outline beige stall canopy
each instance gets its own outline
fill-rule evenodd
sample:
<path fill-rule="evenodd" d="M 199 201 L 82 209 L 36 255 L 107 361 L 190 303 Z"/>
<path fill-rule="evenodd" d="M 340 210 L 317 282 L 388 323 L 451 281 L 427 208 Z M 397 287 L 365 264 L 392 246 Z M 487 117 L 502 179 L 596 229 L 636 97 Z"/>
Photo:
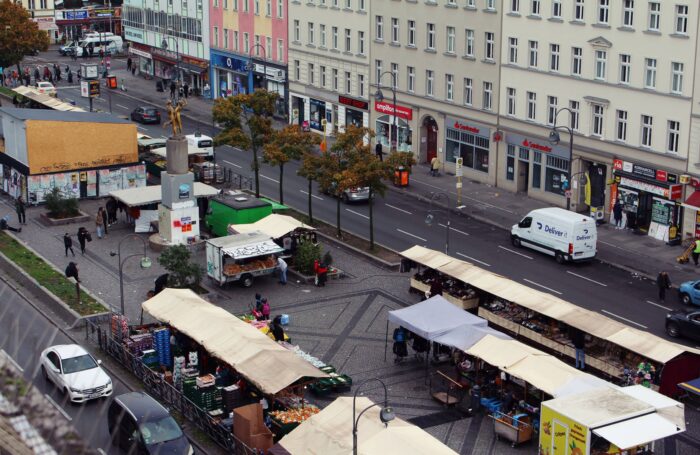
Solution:
<path fill-rule="evenodd" d="M 112 191 L 110 195 L 130 207 L 134 207 L 148 205 L 161 202 L 162 196 L 161 185 L 150 186 Z M 215 197 L 218 193 L 218 189 L 200 182 L 194 182 L 194 198 L 205 197 Z"/>
<path fill-rule="evenodd" d="M 297 229 L 314 230 L 316 229 L 290 216 L 277 214 L 271 214 L 254 223 L 244 224 L 229 225 L 228 229 L 230 234 L 232 230 L 238 233 L 245 233 L 259 231 L 274 239 L 280 238 L 292 232 Z"/>
<path fill-rule="evenodd" d="M 202 299 L 189 289 L 166 289 L 142 304 L 143 309 L 156 319 L 168 324 L 203 346 L 210 354 L 234 368 L 264 393 L 275 394 L 304 377 L 320 378 L 328 376 L 295 354 L 281 346 L 257 329 L 225 310 Z"/>
<path fill-rule="evenodd" d="M 44 93 L 39 92 L 37 89 L 26 86 L 19 86 L 13 89 L 13 91 L 25 97 L 52 109 L 59 111 L 86 112 L 85 110 Z"/>
<path fill-rule="evenodd" d="M 272 454 L 285 453 L 295 455 L 351 455 L 353 450 L 352 441 L 353 401 L 352 397 L 339 397 L 320 412 L 304 422 L 280 440 L 278 444 L 283 450 L 270 449 Z M 437 455 L 457 455 L 454 451 L 420 428 L 398 418 L 391 421 L 385 426 L 380 419 L 380 407 L 376 405 L 363 414 L 358 423 L 358 453 L 366 455 L 397 455 L 414 454 Z M 373 403 L 369 398 L 358 397 L 355 404 L 357 415 Z"/>
<path fill-rule="evenodd" d="M 547 293 L 536 290 L 462 260 L 456 259 L 437 251 L 419 246 L 415 246 L 399 254 L 422 265 L 432 268 L 500 298 L 532 310 L 576 328 L 655 361 L 665 363 L 685 352 L 700 354 L 700 350 L 679 345 L 644 331 L 633 328 L 596 312 L 585 309 Z"/>

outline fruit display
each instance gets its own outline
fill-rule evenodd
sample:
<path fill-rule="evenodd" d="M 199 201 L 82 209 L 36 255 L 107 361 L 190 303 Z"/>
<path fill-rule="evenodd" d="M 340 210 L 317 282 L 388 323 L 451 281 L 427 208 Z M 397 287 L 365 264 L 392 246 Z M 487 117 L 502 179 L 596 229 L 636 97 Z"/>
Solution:
<path fill-rule="evenodd" d="M 241 266 L 237 264 L 225 264 L 223 270 L 224 275 L 230 276 L 234 276 L 240 274 L 242 270 Z"/>
<path fill-rule="evenodd" d="M 282 411 L 274 411 L 270 412 L 271 417 L 283 425 L 294 423 L 301 423 L 319 412 L 321 410 L 316 406 L 312 405 L 308 405 L 302 408 L 290 409 Z"/>
<path fill-rule="evenodd" d="M 277 262 L 274 256 L 268 256 L 261 259 L 259 257 L 240 264 L 234 263 L 224 264 L 223 271 L 224 275 L 229 276 L 234 276 L 239 274 L 245 272 L 274 268 Z"/>

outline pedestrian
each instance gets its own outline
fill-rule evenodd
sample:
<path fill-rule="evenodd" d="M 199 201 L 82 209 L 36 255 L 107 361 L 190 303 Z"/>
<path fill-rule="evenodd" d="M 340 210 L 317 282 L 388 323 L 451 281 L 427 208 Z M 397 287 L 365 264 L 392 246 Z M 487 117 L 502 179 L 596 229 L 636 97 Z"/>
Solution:
<path fill-rule="evenodd" d="M 383 147 L 380 141 L 377 141 L 375 147 L 375 153 L 377 157 L 378 159 L 379 157 L 380 162 L 383 161 Z"/>
<path fill-rule="evenodd" d="M 81 69 L 79 68 L 76 73 L 77 77 L 78 83 L 80 83 L 82 75 Z"/>
<path fill-rule="evenodd" d="M 667 272 L 661 271 L 658 275 L 656 281 L 659 293 L 659 298 L 660 302 L 664 303 L 665 301 L 666 290 L 671 288 L 671 283 L 670 278 Z"/>
<path fill-rule="evenodd" d="M 177 87 L 175 81 L 171 81 L 170 86 L 170 92 L 171 98 L 174 98 Z"/>
<path fill-rule="evenodd" d="M 431 175 L 435 177 L 439 175 L 439 172 L 440 162 L 437 156 L 436 156 L 431 159 L 430 165 L 431 167 L 430 171 Z"/>
<path fill-rule="evenodd" d="M 185 83 L 183 87 L 183 93 L 185 98 L 187 99 L 189 94 L 189 87 L 188 83 Z"/>
<path fill-rule="evenodd" d="M 102 214 L 102 208 L 99 208 L 95 220 L 96 230 L 98 239 L 102 239 L 104 236 L 104 226 L 105 222 L 104 218 Z"/>
<path fill-rule="evenodd" d="M 80 303 L 80 288 L 79 269 L 78 265 L 74 262 L 69 262 L 69 263 L 65 270 L 65 274 L 67 278 L 74 278 L 75 280 L 77 299 Z"/>
<path fill-rule="evenodd" d="M 283 285 L 287 285 L 287 272 L 288 266 L 286 262 L 282 257 L 278 257 L 277 267 L 279 270 L 279 283 Z"/>
<path fill-rule="evenodd" d="M 21 224 L 26 224 L 26 205 L 24 201 L 22 196 L 20 196 L 16 199 L 15 204 L 15 209 L 18 216 L 18 222 Z"/>
<path fill-rule="evenodd" d="M 108 233 L 108 220 L 109 218 L 107 212 L 104 207 L 100 207 L 99 211 L 100 210 L 101 211 L 104 224 L 103 227 L 104 231 L 104 235 L 107 235 Z"/>
<path fill-rule="evenodd" d="M 407 345 L 407 334 L 406 329 L 402 327 L 397 327 L 399 328 L 394 329 L 393 336 L 393 346 L 392 350 L 395 355 L 394 363 L 398 363 L 404 360 L 404 358 L 408 356 Z"/>
<path fill-rule="evenodd" d="M 261 308 L 260 310 L 262 314 L 262 320 L 269 321 L 270 319 L 271 308 L 267 298 L 262 298 L 261 303 Z"/>
<path fill-rule="evenodd" d="M 575 368 L 583 370 L 585 367 L 585 333 L 579 329 L 572 327 L 570 329 L 570 336 L 573 344 L 575 348 Z"/>
<path fill-rule="evenodd" d="M 324 287 L 327 280 L 328 267 L 324 264 L 317 260 L 314 260 L 314 271 L 316 275 L 315 280 L 315 285 L 319 287 Z"/>
<path fill-rule="evenodd" d="M 8 224 L 10 217 L 10 215 L 6 215 L 1 219 L 0 220 L 0 230 L 8 230 L 14 232 L 18 232 L 18 233 L 22 231 L 22 227 L 16 228 L 12 227 Z"/>
<path fill-rule="evenodd" d="M 73 74 L 71 70 L 69 70 L 67 76 L 67 81 L 69 84 L 73 83 Z"/>
<path fill-rule="evenodd" d="M 692 252 L 692 256 L 694 263 L 697 268 L 698 264 L 698 260 L 700 257 L 700 238 L 696 238 L 694 242 L 695 243 L 695 247 L 693 251 Z"/>
<path fill-rule="evenodd" d="M 107 220 L 107 224 L 110 226 L 117 222 L 117 215 L 118 205 L 116 199 L 111 196 L 106 203 Z"/>
<path fill-rule="evenodd" d="M 613 209 L 613 215 L 616 229 L 622 229 L 622 216 L 623 210 L 622 205 L 618 199 L 615 203 Z"/>
<path fill-rule="evenodd" d="M 285 341 L 285 333 L 282 327 L 281 322 L 281 316 L 277 315 L 273 320 L 271 324 L 270 330 L 272 333 L 275 341 Z"/>
<path fill-rule="evenodd" d="M 35 82 L 38 82 L 40 78 L 40 76 L 39 67 L 37 66 L 34 70 L 34 76 Z"/>
<path fill-rule="evenodd" d="M 43 72 L 43 78 L 45 81 L 48 80 L 48 79 L 50 75 L 50 71 L 48 67 L 49 66 L 45 66 Z"/>
<path fill-rule="evenodd" d="M 64 240 L 65 254 L 66 258 L 68 256 L 68 252 L 70 249 L 70 253 L 71 251 L 73 257 L 75 257 L 75 254 L 73 248 L 73 244 L 71 236 L 67 233 L 65 233 L 63 240 Z"/>
<path fill-rule="evenodd" d="M 80 227 L 78 231 L 77 236 L 81 251 L 81 254 L 85 255 L 86 243 L 92 240 L 91 234 L 89 233 L 85 227 Z"/>
<path fill-rule="evenodd" d="M 131 57 L 128 57 L 127 60 L 127 71 L 131 71 L 132 65 L 132 61 Z"/>

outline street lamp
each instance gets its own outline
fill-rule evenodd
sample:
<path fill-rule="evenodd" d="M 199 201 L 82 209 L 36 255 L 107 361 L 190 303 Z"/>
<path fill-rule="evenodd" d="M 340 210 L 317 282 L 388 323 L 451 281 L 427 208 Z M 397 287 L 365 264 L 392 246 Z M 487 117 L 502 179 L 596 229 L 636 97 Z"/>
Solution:
<path fill-rule="evenodd" d="M 382 408 L 380 411 L 380 421 L 387 426 L 390 421 L 394 420 L 395 416 L 393 409 L 388 404 L 388 396 L 386 384 L 381 380 L 377 378 L 371 378 L 359 384 L 353 396 L 353 425 L 352 429 L 353 439 L 353 455 L 357 455 L 358 451 L 357 444 L 357 437 L 359 420 L 366 411 L 379 404 L 375 403 L 372 404 L 360 412 L 360 413 L 356 418 L 356 400 L 358 392 L 362 389 L 363 386 L 369 382 L 374 381 L 378 382 L 383 386 L 384 392 L 384 403 Z"/>
<path fill-rule="evenodd" d="M 252 94 L 253 90 L 253 74 L 255 66 L 253 62 L 253 52 L 257 49 L 261 49 L 263 56 L 263 66 L 264 80 L 267 81 L 267 68 L 266 64 L 267 62 L 267 58 L 266 54 L 265 47 L 260 44 L 255 43 L 251 48 L 248 55 L 249 60 L 245 67 L 250 72 L 249 79 L 250 79 L 249 86 L 249 90 Z M 264 89 L 267 90 L 267 85 L 266 83 Z"/>
<path fill-rule="evenodd" d="M 129 234 L 120 241 L 118 245 L 118 250 L 115 254 L 112 250 L 109 255 L 113 257 L 117 255 L 119 264 L 120 295 L 120 303 L 121 315 L 125 316 L 124 292 L 123 289 L 123 266 L 129 258 L 141 256 L 140 265 L 142 269 L 147 269 L 151 267 L 152 261 L 147 255 L 147 244 L 143 237 L 136 234 Z M 125 240 L 130 238 L 137 238 L 143 243 L 143 254 L 137 253 L 129 255 L 122 260 L 121 255 L 121 247 Z"/>
<path fill-rule="evenodd" d="M 570 138 L 569 143 L 569 156 L 567 168 L 567 180 L 565 189 L 566 201 L 566 209 L 570 211 L 571 197 L 571 177 L 573 154 L 574 133 L 571 127 L 563 125 L 557 125 L 557 120 L 559 113 L 565 110 L 570 113 L 570 124 L 574 114 L 568 107 L 562 107 L 556 111 L 554 122 L 554 125 L 549 134 L 549 142 L 554 145 L 558 145 L 561 139 L 558 130 L 566 130 L 569 134 Z"/>
<path fill-rule="evenodd" d="M 425 223 L 431 227 L 435 220 L 435 216 L 431 213 L 436 209 L 432 209 L 433 201 L 437 200 L 443 197 L 447 200 L 447 205 L 445 209 L 446 215 L 445 250 L 445 254 L 449 254 L 449 233 L 451 228 L 450 225 L 451 224 L 450 217 L 451 206 L 450 199 L 448 194 L 443 192 L 430 192 L 430 207 L 428 211 L 428 215 L 426 216 Z"/>
<path fill-rule="evenodd" d="M 396 140 L 392 140 L 391 131 L 389 135 L 390 139 L 390 150 L 395 152 L 398 148 L 398 140 L 399 136 L 398 127 L 398 122 L 396 100 L 396 73 L 392 71 L 384 71 L 379 77 L 377 90 L 374 95 L 376 100 L 380 102 L 384 101 L 384 96 L 381 90 L 381 83 L 382 77 L 386 74 L 391 74 L 392 78 L 392 85 L 391 87 L 393 103 L 393 114 L 394 132 L 396 136 Z"/>
<path fill-rule="evenodd" d="M 179 40 L 177 34 L 174 38 L 176 47 L 176 61 L 175 76 L 176 84 L 179 90 L 180 80 L 180 63 L 179 44 Z M 168 49 L 168 42 L 166 38 L 163 38 L 161 45 L 162 48 L 167 51 Z M 178 101 L 179 93 L 176 89 L 174 96 L 174 102 Z M 172 31 L 174 34 L 175 32 L 173 29 Z M 168 30 L 169 32 L 172 30 Z"/>

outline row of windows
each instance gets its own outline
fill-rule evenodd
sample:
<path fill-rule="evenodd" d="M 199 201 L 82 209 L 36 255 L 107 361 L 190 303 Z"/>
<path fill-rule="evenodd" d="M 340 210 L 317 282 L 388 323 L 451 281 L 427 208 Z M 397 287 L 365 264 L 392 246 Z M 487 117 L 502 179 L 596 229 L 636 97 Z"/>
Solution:
<path fill-rule="evenodd" d="M 333 8 L 343 8 L 349 10 L 353 9 L 353 5 L 356 5 L 358 11 L 366 11 L 366 6 L 369 2 L 369 0 L 304 0 L 309 5 L 317 5 L 321 7 L 325 7 L 329 6 Z M 292 0 L 292 3 L 301 3 L 301 0 Z"/>
<path fill-rule="evenodd" d="M 268 17 L 273 17 L 273 12 L 275 12 L 278 19 L 284 18 L 284 6 L 285 2 L 282 0 L 275 0 L 276 8 L 273 4 L 273 0 L 253 0 L 253 14 L 258 16 L 262 14 L 261 6 L 264 2 L 264 14 Z M 229 4 L 231 4 L 231 9 L 235 12 L 250 13 L 250 7 L 251 5 L 249 0 L 212 0 L 212 8 L 219 8 L 220 6 L 225 10 L 229 10 Z"/>
<path fill-rule="evenodd" d="M 330 27 L 330 41 L 327 35 L 327 28 L 325 24 L 318 24 L 318 34 L 315 22 L 307 22 L 307 39 L 306 44 L 309 46 L 317 46 L 323 49 L 332 49 L 338 51 L 342 50 L 347 53 L 351 53 L 353 49 L 352 40 L 352 30 L 347 28 L 343 29 L 342 44 L 340 43 L 341 36 L 339 35 L 340 31 L 339 27 L 335 26 Z M 364 31 L 358 31 L 357 36 L 356 53 L 359 55 L 366 55 L 367 50 Z M 293 22 L 293 41 L 297 43 L 301 43 L 301 28 L 300 21 L 296 19 Z"/>
<path fill-rule="evenodd" d="M 285 54 L 284 39 L 277 39 L 276 54 L 273 54 L 273 39 L 270 37 L 265 37 L 257 34 L 253 36 L 253 41 L 251 44 L 250 35 L 248 32 L 241 33 L 237 30 L 223 29 L 222 35 L 220 35 L 218 26 L 212 27 L 212 37 L 211 46 L 226 49 L 231 49 L 236 52 L 240 52 L 246 55 L 254 54 L 257 57 L 262 57 L 269 60 L 285 61 Z"/>
<path fill-rule="evenodd" d="M 364 74 L 359 74 L 353 75 L 351 71 L 342 71 L 337 68 L 329 68 L 324 65 L 318 65 L 315 63 L 307 63 L 306 76 L 305 80 L 307 84 L 333 90 L 333 91 L 363 98 L 368 98 L 367 87 L 367 81 Z M 294 81 L 302 81 L 302 69 L 300 60 L 293 60 Z M 353 87 L 353 80 L 355 83 Z"/>
<path fill-rule="evenodd" d="M 198 19 L 168 13 L 149 9 L 144 10 L 124 5 L 122 13 L 122 20 L 124 26 L 148 30 L 170 36 L 201 42 L 202 40 L 202 21 Z"/>

